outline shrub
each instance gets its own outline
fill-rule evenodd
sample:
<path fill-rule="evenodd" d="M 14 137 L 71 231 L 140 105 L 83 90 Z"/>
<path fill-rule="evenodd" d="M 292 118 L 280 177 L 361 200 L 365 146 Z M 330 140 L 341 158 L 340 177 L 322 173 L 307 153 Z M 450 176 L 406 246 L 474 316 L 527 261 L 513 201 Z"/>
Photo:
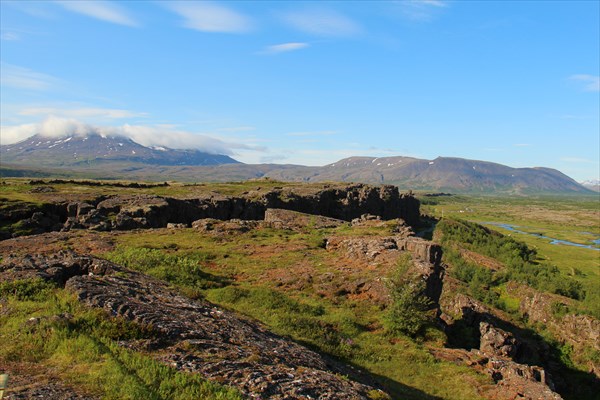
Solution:
<path fill-rule="evenodd" d="M 424 293 L 425 283 L 417 276 L 410 276 L 409 267 L 412 262 L 409 256 L 405 256 L 400 259 L 394 275 L 390 280 L 388 286 L 392 300 L 391 304 L 388 307 L 384 320 L 387 332 L 393 334 L 403 334 L 414 337 L 423 329 L 429 320 L 427 311 L 431 308 L 432 302 Z"/>
<path fill-rule="evenodd" d="M 0 297 L 13 296 L 18 300 L 22 301 L 27 300 L 40 300 L 46 297 L 56 286 L 54 283 L 45 281 L 40 278 L 34 278 L 32 279 L 25 279 L 3 282 L 0 283 Z"/>
<path fill-rule="evenodd" d="M 123 266 L 146 273 L 162 280 L 190 289 L 204 289 L 224 286 L 223 280 L 203 271 L 201 264 L 215 258 L 213 254 L 200 253 L 186 254 L 182 255 L 176 254 L 170 254 L 162 250 L 155 249 L 126 247 L 118 249 L 105 255 L 107 259 Z M 199 294 L 194 290 L 192 293 L 195 297 Z"/>

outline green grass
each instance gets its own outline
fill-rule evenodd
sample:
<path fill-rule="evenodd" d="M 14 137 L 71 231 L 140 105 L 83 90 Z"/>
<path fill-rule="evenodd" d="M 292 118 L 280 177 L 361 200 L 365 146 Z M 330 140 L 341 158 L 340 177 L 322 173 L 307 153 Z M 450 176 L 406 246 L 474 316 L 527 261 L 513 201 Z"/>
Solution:
<path fill-rule="evenodd" d="M 0 286 L 0 294 L 8 300 L 3 306 L 7 310 L 0 314 L 0 338 L 3 344 L 0 348 L 0 359 L 18 362 L 32 362 L 51 369 L 67 382 L 82 388 L 105 399 L 151 399 L 155 400 L 178 399 L 242 399 L 235 390 L 207 381 L 196 375 L 180 372 L 156 361 L 147 356 L 119 346 L 117 340 L 147 338 L 153 335 L 152 329 L 116 318 L 110 318 L 100 310 L 90 309 L 80 304 L 74 295 L 39 280 L 22 280 Z"/>
<path fill-rule="evenodd" d="M 489 382 L 488 378 L 455 364 L 436 361 L 429 353 L 427 346 L 439 346 L 446 339 L 438 333 L 430 332 L 416 342 L 408 336 L 387 334 L 383 328 L 384 310 L 369 301 L 349 300 L 344 297 L 326 298 L 315 293 L 310 286 L 300 289 L 280 289 L 275 282 L 264 279 L 272 270 L 284 274 L 288 268 L 304 268 L 311 273 L 330 272 L 335 254 L 322 248 L 322 239 L 332 233 L 348 232 L 347 226 L 322 232 L 297 232 L 273 229 L 261 229 L 234 235 L 216 236 L 191 229 L 173 231 L 159 230 L 152 232 L 122 233 L 115 237 L 119 246 L 107 257 L 153 274 L 153 258 L 165 260 L 168 265 L 174 258 L 198 260 L 202 273 L 208 272 L 223 283 L 222 287 L 205 286 L 198 289 L 200 295 L 212 302 L 260 321 L 276 333 L 287 336 L 314 349 L 354 364 L 378 376 L 395 399 L 426 399 L 436 396 L 447 399 L 479 399 L 475 386 Z M 185 292 L 189 278 L 168 280 Z M 183 261 L 188 273 L 175 268 L 176 273 L 186 277 L 197 266 Z M 390 234 L 386 227 L 379 229 L 378 234 Z M 141 255 L 136 266 L 131 261 Z M 464 386 L 465 379 L 474 385 Z M 149 256 L 148 262 L 139 262 Z M 439 384 L 431 385 L 432 380 Z"/>
<path fill-rule="evenodd" d="M 508 230 L 487 224 L 491 222 L 519 226 L 521 230 L 532 233 L 541 233 L 549 237 L 584 244 L 591 244 L 592 239 L 600 237 L 600 195 L 582 196 L 544 196 L 512 197 L 474 196 L 455 196 L 430 198 L 422 196 L 422 212 L 438 217 L 455 218 L 479 223 L 520 241 L 536 251 L 541 261 L 557 267 L 561 272 L 583 283 L 596 282 L 600 279 L 600 251 L 563 245 L 550 244 L 549 240 Z"/>

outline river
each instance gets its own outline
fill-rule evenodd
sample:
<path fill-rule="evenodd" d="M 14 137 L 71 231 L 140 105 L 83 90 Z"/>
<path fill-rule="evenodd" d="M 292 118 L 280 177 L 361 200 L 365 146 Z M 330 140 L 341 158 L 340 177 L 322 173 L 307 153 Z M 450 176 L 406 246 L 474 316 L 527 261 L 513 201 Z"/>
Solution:
<path fill-rule="evenodd" d="M 600 238 L 590 241 L 594 244 L 590 245 L 578 243 L 552 238 L 539 233 L 528 232 L 521 230 L 519 226 L 502 223 L 489 222 L 485 222 L 484 224 L 496 226 L 507 230 L 522 234 L 533 236 L 544 239 L 550 240 L 550 244 L 563 245 L 585 248 L 593 250 L 600 251 Z M 599 236 L 590 232 L 583 232 L 581 233 L 597 236 Z"/>

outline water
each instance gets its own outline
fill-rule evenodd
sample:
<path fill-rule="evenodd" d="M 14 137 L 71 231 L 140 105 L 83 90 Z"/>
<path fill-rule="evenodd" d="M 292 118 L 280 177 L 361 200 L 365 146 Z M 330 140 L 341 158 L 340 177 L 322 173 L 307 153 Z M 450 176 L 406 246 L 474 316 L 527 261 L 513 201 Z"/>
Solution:
<path fill-rule="evenodd" d="M 600 251 L 600 238 L 598 239 L 592 240 L 593 245 L 582 244 L 553 238 L 546 236 L 540 233 L 527 232 L 516 228 L 520 228 L 519 226 L 502 223 L 495 223 L 489 222 L 485 224 L 493 225 L 510 231 L 522 234 L 533 236 L 544 239 L 550 240 L 550 244 L 571 246 L 590 249 Z M 595 234 L 588 232 L 582 232 L 591 235 L 595 235 Z"/>

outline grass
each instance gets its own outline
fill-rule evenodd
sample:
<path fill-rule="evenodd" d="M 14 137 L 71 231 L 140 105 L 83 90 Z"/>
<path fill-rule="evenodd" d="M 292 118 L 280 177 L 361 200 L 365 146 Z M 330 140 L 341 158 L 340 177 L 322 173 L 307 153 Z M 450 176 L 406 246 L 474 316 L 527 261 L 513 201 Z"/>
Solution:
<path fill-rule="evenodd" d="M 385 309 L 369 301 L 320 296 L 309 283 L 303 287 L 281 286 L 272 278 L 300 274 L 315 277 L 327 272 L 339 277 L 345 273 L 337 254 L 323 249 L 324 239 L 330 235 L 347 236 L 386 236 L 391 234 L 391 226 L 375 227 L 355 227 L 343 226 L 335 229 L 294 231 L 271 229 L 259 229 L 243 233 L 204 233 L 193 229 L 159 230 L 111 233 L 118 247 L 104 256 L 116 262 L 166 281 L 191 297 L 203 297 L 217 304 L 259 320 L 273 331 L 362 368 L 378 378 L 396 399 L 429 399 L 433 396 L 446 399 L 478 399 L 477 387 L 491 383 L 490 379 L 466 367 L 436 360 L 427 349 L 441 346 L 446 339 L 440 331 L 430 330 L 415 340 L 401 334 L 391 335 L 384 330 Z M 41 294 L 39 299 L 31 298 L 24 286 L 5 287 L 12 312 L 8 317 L 0 316 L 0 331 L 11 345 L 0 350 L 0 357 L 22 357 L 58 367 L 62 374 L 72 380 L 83 379 L 71 371 L 85 371 L 91 378 L 81 383 L 90 390 L 103 393 L 108 398 L 162 398 L 177 398 L 175 394 L 150 384 L 151 371 L 159 370 L 166 383 L 188 378 L 161 369 L 146 358 L 147 366 L 137 367 L 135 357 L 142 356 L 114 345 L 124 327 L 94 329 L 91 323 L 62 326 L 49 322 L 49 317 L 67 311 L 88 321 L 100 321 L 103 315 L 82 317 L 91 311 L 81 310 L 74 300 L 54 288 L 33 289 Z M 453 196 L 426 200 L 423 211 L 432 215 L 457 216 L 475 222 L 499 222 L 524 226 L 548 236 L 574 241 L 589 240 L 588 232 L 600 234 L 598 202 L 596 198 L 504 198 Z M 600 271 L 598 251 L 552 245 L 536 237 L 511 233 L 511 237 L 536 250 L 536 261 L 558 267 L 560 274 L 581 283 L 586 295 L 583 302 L 574 302 L 580 312 L 600 303 L 600 291 L 595 295 Z M 245 183 L 181 185 L 136 189 L 106 186 L 101 189 L 107 194 L 164 194 L 169 196 L 192 197 L 213 193 L 237 195 L 252 191 L 273 189 L 282 184 L 271 181 L 254 181 Z M 518 300 L 505 291 L 506 280 L 498 280 L 488 272 L 465 268 L 465 276 L 477 277 L 475 287 L 489 286 L 493 304 L 513 314 L 518 312 Z M 44 202 L 54 194 L 31 193 L 26 180 L 8 180 L 14 187 L 14 199 Z M 74 184 L 54 185 L 61 195 L 93 196 L 99 188 Z M 99 376 L 109 382 L 125 381 L 127 393 L 116 394 L 101 386 Z M 30 332 L 22 330 L 28 316 L 44 316 L 38 327 Z M 584 356 L 591 360 L 597 359 L 599 354 L 583 349 Z M 563 362 L 571 362 L 570 350 L 565 347 Z M 150 333 L 132 329 L 133 335 Z M 489 253 L 505 262 L 501 255 Z M 384 274 L 380 269 L 372 274 Z"/>
<path fill-rule="evenodd" d="M 242 399 L 235 390 L 207 381 L 196 375 L 180 372 L 158 362 L 147 356 L 119 346 L 116 341 L 145 338 L 153 335 L 152 329 L 116 318 L 110 318 L 100 310 L 90 309 L 80 304 L 75 296 L 40 280 L 22 280 L 0 286 L 0 292 L 7 301 L 2 305 L 5 310 L 0 315 L 0 335 L 3 345 L 0 349 L 0 359 L 16 362 L 33 362 L 53 371 L 67 382 L 82 388 L 87 392 L 101 396 L 105 399 L 151 399 L 155 400 L 172 399 Z"/>
<path fill-rule="evenodd" d="M 555 266 L 567 275 L 573 276 L 581 282 L 597 282 L 600 278 L 600 252 L 590 249 L 551 244 L 549 240 L 508 230 L 486 224 L 490 222 L 519 226 L 522 231 L 533 233 L 541 233 L 549 237 L 589 245 L 594 238 L 600 238 L 600 195 L 582 196 L 559 196 L 517 197 L 467 196 L 466 195 L 430 198 L 423 197 L 422 212 L 439 218 L 444 217 L 457 218 L 482 224 L 496 231 L 501 232 L 527 244 L 531 248 L 535 249 L 542 260 Z M 584 275 L 578 275 L 575 271 L 579 271 Z"/>
<path fill-rule="evenodd" d="M 419 343 L 404 335 L 390 335 L 383 329 L 384 309 L 368 301 L 351 300 L 344 297 L 330 298 L 320 296 L 310 287 L 282 289 L 275 281 L 265 278 L 273 274 L 287 275 L 290 269 L 316 275 L 334 270 L 336 254 L 325 250 L 322 246 L 323 237 L 348 230 L 347 226 L 320 232 L 298 232 L 274 229 L 260 229 L 235 235 L 203 233 L 192 229 L 127 232 L 116 235 L 117 248 L 106 257 L 151 274 L 156 274 L 153 259 L 160 259 L 167 266 L 176 260 L 197 260 L 197 264 L 180 261 L 181 265 L 189 269 L 188 273 L 174 267 L 173 272 L 182 276 L 199 272 L 201 277 L 206 273 L 222 283 L 221 287 L 206 285 L 198 287 L 199 295 L 216 304 L 259 320 L 275 333 L 289 337 L 314 349 L 358 366 L 377 376 L 394 398 L 411 399 L 429 399 L 433 396 L 449 399 L 479 399 L 475 386 L 489 382 L 487 378 L 463 367 L 449 363 L 436 361 L 426 348 L 431 345 L 440 345 L 445 339 L 434 333 L 421 338 Z M 168 279 L 174 285 L 185 291 L 191 279 Z M 379 235 L 390 235 L 384 226 L 377 231 Z M 464 386 L 464 380 L 472 382 L 473 386 Z M 431 385 L 432 380 L 439 384 Z"/>

